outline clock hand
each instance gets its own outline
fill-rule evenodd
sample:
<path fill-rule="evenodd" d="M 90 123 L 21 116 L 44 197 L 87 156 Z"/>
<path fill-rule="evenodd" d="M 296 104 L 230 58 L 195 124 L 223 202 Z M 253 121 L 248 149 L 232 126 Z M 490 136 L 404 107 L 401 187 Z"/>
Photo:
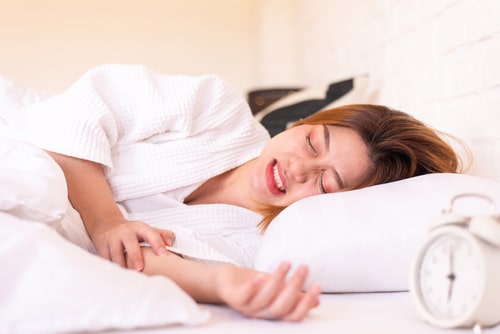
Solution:
<path fill-rule="evenodd" d="M 456 277 L 454 273 L 454 253 L 453 248 L 454 247 L 450 246 L 449 251 L 449 266 L 450 272 L 447 276 L 447 277 L 449 281 L 448 298 L 448 302 L 450 302 L 452 294 L 453 288 L 453 284 Z"/>

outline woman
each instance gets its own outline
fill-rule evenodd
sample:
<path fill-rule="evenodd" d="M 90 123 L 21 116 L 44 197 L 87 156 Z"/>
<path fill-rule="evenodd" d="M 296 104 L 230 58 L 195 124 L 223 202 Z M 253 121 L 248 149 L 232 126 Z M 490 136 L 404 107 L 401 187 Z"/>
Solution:
<path fill-rule="evenodd" d="M 432 130 L 408 115 L 381 106 L 352 105 L 318 113 L 298 122 L 295 126 L 270 140 L 264 128 L 254 120 L 245 102 L 227 83 L 216 77 L 159 76 L 143 66 L 109 65 L 96 68 L 86 74 L 65 92 L 32 107 L 27 111 L 22 130 L 27 138 L 49 152 L 64 171 L 67 180 L 70 203 L 78 212 L 97 252 L 114 263 L 151 274 L 168 276 L 200 302 L 224 303 L 247 316 L 298 321 L 318 304 L 319 287 L 313 284 L 307 292 L 302 291 L 308 268 L 300 267 L 290 280 L 285 279 L 291 266 L 285 263 L 271 275 L 232 265 L 215 266 L 191 259 L 196 257 L 174 247 L 175 234 L 171 230 L 154 228 L 148 219 L 133 219 L 149 212 L 165 212 L 163 208 L 195 208 L 210 204 L 217 215 L 228 217 L 244 212 L 245 219 L 233 221 L 242 230 L 251 227 L 245 240 L 250 244 L 258 238 L 257 224 L 263 231 L 278 212 L 289 204 L 311 195 L 348 190 L 434 172 L 458 172 L 459 161 L 452 149 Z M 203 225 L 205 217 L 191 217 Z M 147 242 L 151 247 L 141 247 L 140 242 Z"/>

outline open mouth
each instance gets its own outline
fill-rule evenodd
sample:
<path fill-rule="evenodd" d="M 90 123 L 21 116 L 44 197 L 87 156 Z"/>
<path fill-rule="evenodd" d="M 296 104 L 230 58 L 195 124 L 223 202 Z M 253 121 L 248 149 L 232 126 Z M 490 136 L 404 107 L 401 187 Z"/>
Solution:
<path fill-rule="evenodd" d="M 283 175 L 280 169 L 280 165 L 276 159 L 271 160 L 266 167 L 266 181 L 267 187 L 272 194 L 277 195 L 282 195 L 286 193 L 286 179 L 283 178 Z"/>
<path fill-rule="evenodd" d="M 277 187 L 281 193 L 285 193 L 286 192 L 278 170 L 277 162 L 275 159 L 273 166 L 273 175 L 275 183 Z"/>

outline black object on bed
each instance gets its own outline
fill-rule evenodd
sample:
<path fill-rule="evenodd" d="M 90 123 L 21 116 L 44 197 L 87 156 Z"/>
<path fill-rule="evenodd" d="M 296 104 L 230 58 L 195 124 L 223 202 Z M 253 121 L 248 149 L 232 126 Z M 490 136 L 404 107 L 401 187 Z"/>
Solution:
<path fill-rule="evenodd" d="M 333 83 L 327 86 L 324 98 L 320 99 L 311 99 L 284 106 L 269 113 L 262 118 L 261 122 L 269 132 L 272 137 L 285 130 L 289 124 L 306 117 L 316 112 L 321 110 L 329 104 L 343 96 L 353 89 L 354 85 L 354 79 L 348 79 L 343 81 Z"/>

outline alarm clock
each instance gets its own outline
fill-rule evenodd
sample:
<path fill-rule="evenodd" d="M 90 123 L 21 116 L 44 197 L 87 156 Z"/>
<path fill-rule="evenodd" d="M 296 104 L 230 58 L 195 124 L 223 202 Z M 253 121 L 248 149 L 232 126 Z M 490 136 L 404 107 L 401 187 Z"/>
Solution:
<path fill-rule="evenodd" d="M 461 194 L 453 198 L 448 209 L 433 222 L 429 231 L 419 249 L 411 270 L 410 285 L 410 291 L 418 312 L 424 320 L 433 325 L 444 328 L 471 327 L 489 327 L 500 323 L 500 217 L 495 215 L 495 209 L 491 199 L 480 194 Z M 471 216 L 455 213 L 454 208 L 456 200 L 464 197 L 475 197 L 487 201 L 490 205 L 490 212 L 486 215 Z"/>

